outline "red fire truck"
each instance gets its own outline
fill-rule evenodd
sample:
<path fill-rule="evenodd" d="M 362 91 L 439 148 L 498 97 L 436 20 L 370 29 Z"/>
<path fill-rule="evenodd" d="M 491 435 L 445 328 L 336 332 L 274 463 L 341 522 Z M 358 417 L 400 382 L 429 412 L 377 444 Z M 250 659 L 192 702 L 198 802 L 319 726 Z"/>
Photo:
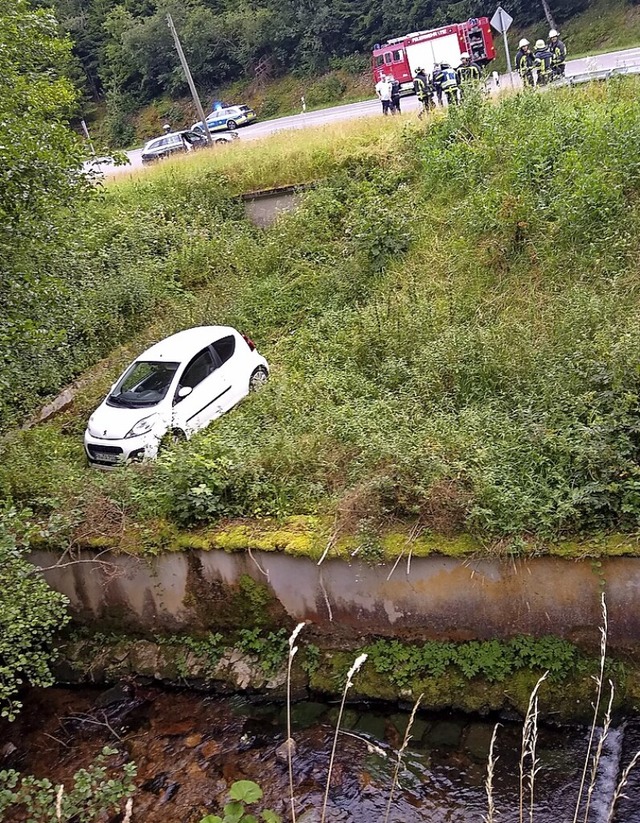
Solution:
<path fill-rule="evenodd" d="M 378 44 L 374 47 L 372 61 L 374 83 L 377 83 L 382 75 L 395 77 L 400 83 L 403 91 L 413 91 L 413 79 L 416 69 L 421 66 L 427 74 L 432 74 L 435 63 L 448 62 L 454 69 L 459 65 L 461 53 L 468 52 L 473 62 L 483 66 L 495 58 L 496 54 L 489 19 L 485 16 L 431 30 L 415 32 L 393 39 L 382 45 Z"/>

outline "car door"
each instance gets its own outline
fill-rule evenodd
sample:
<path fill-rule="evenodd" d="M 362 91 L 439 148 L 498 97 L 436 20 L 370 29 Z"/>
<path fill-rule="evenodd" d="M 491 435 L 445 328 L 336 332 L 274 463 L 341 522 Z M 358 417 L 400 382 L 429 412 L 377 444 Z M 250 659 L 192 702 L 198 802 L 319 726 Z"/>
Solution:
<path fill-rule="evenodd" d="M 179 379 L 174 400 L 174 427 L 182 429 L 188 436 L 202 428 L 221 413 L 221 400 L 229 390 L 229 385 L 225 381 L 225 375 L 220 369 L 220 360 L 210 345 L 203 349 L 188 363 Z M 185 396 L 180 396 L 185 389 L 192 390 Z"/>
<path fill-rule="evenodd" d="M 247 365 L 242 363 L 239 351 L 242 347 L 237 347 L 237 335 L 230 333 L 213 342 L 212 347 L 220 362 L 219 370 L 222 376 L 225 385 L 229 388 L 219 399 L 221 413 L 228 410 L 237 404 L 248 392 L 249 375 L 245 375 Z"/>

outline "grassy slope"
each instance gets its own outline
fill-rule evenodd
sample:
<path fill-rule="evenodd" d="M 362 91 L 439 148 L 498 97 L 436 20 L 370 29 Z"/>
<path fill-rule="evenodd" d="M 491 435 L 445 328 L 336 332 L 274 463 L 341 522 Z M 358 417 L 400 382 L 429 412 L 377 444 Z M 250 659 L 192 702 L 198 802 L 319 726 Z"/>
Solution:
<path fill-rule="evenodd" d="M 459 555 L 479 548 L 525 552 L 549 548 L 564 554 L 633 552 L 640 507 L 637 486 L 640 349 L 637 194 L 640 189 L 638 83 L 632 80 L 604 86 L 506 98 L 497 107 L 474 102 L 422 130 L 402 120 L 350 124 L 339 131 L 279 135 L 267 142 L 166 164 L 145 175 L 112 183 L 97 216 L 108 223 L 114 212 L 147 222 L 150 239 L 141 261 L 176 288 L 146 339 L 198 322 L 230 322 L 255 337 L 274 367 L 270 387 L 155 465 L 103 476 L 83 468 L 80 438 L 89 409 L 140 341 L 114 356 L 67 414 L 52 423 L 15 437 L 2 454 L 0 488 L 17 506 L 30 505 L 40 520 L 50 518 L 49 534 L 73 532 L 78 539 L 122 540 L 153 546 L 223 545 L 237 549 L 244 536 L 234 528 L 178 539 L 176 527 L 206 527 L 223 517 L 281 518 L 272 547 L 313 553 L 332 536 L 352 535 L 350 544 L 372 558 L 401 552 L 406 538 L 379 539 L 380 531 L 424 531 L 423 553 L 438 547 Z M 228 197 L 237 192 L 316 178 L 323 180 L 299 211 L 265 232 L 249 227 Z M 172 243 L 153 254 L 153 232 L 172 230 Z M 626 532 L 626 540 L 603 537 L 616 531 Z M 446 537 L 429 543 L 428 534 Z"/>

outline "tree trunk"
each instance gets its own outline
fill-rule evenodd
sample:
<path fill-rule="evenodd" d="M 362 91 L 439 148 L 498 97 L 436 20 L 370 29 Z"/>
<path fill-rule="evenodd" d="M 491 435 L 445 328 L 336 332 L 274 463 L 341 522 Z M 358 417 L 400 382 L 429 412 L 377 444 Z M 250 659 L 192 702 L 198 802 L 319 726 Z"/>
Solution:
<path fill-rule="evenodd" d="M 551 9 L 549 5 L 548 0 L 541 0 L 541 2 L 544 12 L 547 21 L 550 29 L 557 29 L 557 25 L 553 17 Z"/>

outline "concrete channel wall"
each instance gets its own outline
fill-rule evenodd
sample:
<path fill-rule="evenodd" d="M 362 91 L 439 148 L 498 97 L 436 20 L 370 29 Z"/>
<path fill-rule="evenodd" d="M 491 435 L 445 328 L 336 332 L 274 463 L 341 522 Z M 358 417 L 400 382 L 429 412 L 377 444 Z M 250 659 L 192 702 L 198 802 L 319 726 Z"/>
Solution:
<path fill-rule="evenodd" d="M 238 627 L 247 581 L 267 599 L 269 613 L 283 626 L 310 619 L 318 633 L 336 640 L 378 635 L 387 637 L 462 640 L 510 637 L 517 634 L 552 635 L 596 647 L 601 623 L 601 592 L 605 591 L 609 615 L 609 642 L 612 647 L 640 654 L 640 558 L 612 558 L 599 561 L 573 561 L 551 558 L 505 561 L 486 559 L 470 561 L 438 556 L 412 559 L 409 572 L 402 562 L 390 576 L 391 566 L 327 559 L 320 568 L 313 560 L 276 553 L 230 554 L 220 551 L 194 551 L 186 553 L 168 553 L 155 557 L 101 554 L 97 563 L 83 562 L 46 571 L 51 586 L 67 595 L 76 618 L 82 622 L 139 631 L 184 631 Z M 58 558 L 50 552 L 35 552 L 31 559 L 42 567 L 52 566 Z M 92 555 L 84 552 L 79 559 L 91 561 Z"/>

